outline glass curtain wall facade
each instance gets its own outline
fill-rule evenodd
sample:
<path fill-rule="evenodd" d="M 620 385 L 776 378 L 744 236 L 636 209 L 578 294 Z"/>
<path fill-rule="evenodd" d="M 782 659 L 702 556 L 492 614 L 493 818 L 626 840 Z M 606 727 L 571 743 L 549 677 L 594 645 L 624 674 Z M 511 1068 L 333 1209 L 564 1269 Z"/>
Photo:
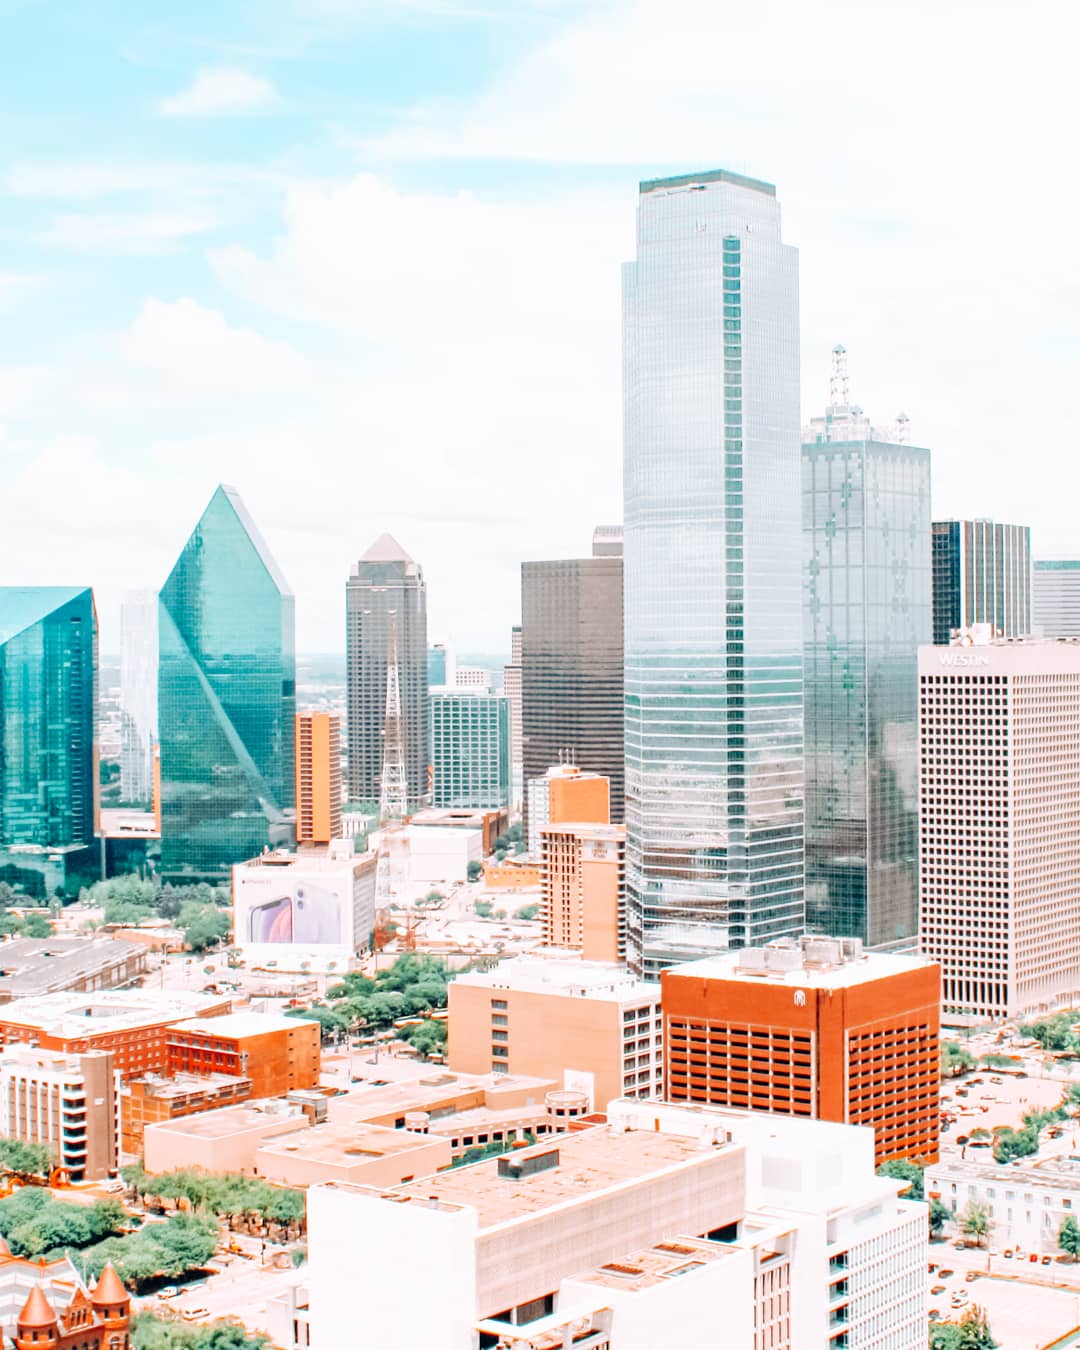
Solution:
<path fill-rule="evenodd" d="M 542 778 L 553 764 L 572 762 L 583 770 L 609 778 L 611 820 L 617 824 L 623 820 L 623 559 L 617 552 L 585 559 L 522 563 L 521 704 L 523 781 Z"/>
<path fill-rule="evenodd" d="M 983 623 L 991 625 L 995 636 L 1022 637 L 1032 633 L 1032 584 L 1029 527 L 996 523 L 988 519 L 936 521 L 932 526 L 933 644 L 948 645 L 953 631 Z"/>
<path fill-rule="evenodd" d="M 121 798 L 126 805 L 150 807 L 153 797 L 154 748 L 157 735 L 157 642 L 158 596 L 152 591 L 135 591 L 126 596 L 121 608 L 121 656 L 120 679 L 121 741 Z"/>
<path fill-rule="evenodd" d="M 295 818 L 294 781 L 295 666 L 294 601 L 290 590 L 235 489 L 219 486 L 159 594 L 159 726 L 162 826 L 162 873 L 170 877 L 227 881 L 231 866 L 272 847 L 293 843 Z"/>
<path fill-rule="evenodd" d="M 88 588 L 46 587 L 1 587 L 0 592 L 0 878 L 38 898 L 95 880 L 93 874 L 81 876 L 99 828 L 99 798 L 96 738 L 97 620 L 92 591 Z"/>
<path fill-rule="evenodd" d="M 511 801 L 512 776 L 511 767 L 510 703 L 507 697 L 480 691 L 455 690 L 431 693 L 433 764 L 433 788 L 432 805 L 437 808 L 508 809 Z"/>
<path fill-rule="evenodd" d="M 925 548 L 930 529 L 930 451 L 870 438 L 870 427 L 856 415 L 824 419 L 803 447 L 803 508 L 805 575 L 804 638 L 806 721 L 806 920 L 811 931 L 857 937 L 874 946 L 912 937 L 918 932 L 918 647 L 929 640 L 932 625 L 930 561 Z"/>
<path fill-rule="evenodd" d="M 1049 638 L 1080 636 L 1080 560 L 1039 560 L 1034 563 L 1033 582 L 1033 630 L 1036 635 Z"/>
<path fill-rule="evenodd" d="M 347 649 L 348 795 L 352 803 L 379 803 L 389 644 L 393 622 L 396 638 L 407 798 L 410 811 L 430 802 L 432 758 L 429 702 L 426 588 L 422 569 L 390 535 L 383 534 L 353 567 L 347 586 Z M 449 674 L 453 666 L 449 663 L 442 673 Z"/>
<path fill-rule="evenodd" d="M 719 171 L 642 183 L 639 199 L 636 260 L 624 268 L 625 711 L 628 955 L 634 967 L 651 975 L 675 961 L 800 933 L 803 928 L 803 765 L 798 274 L 797 251 L 781 241 L 779 206 L 772 186 Z"/>

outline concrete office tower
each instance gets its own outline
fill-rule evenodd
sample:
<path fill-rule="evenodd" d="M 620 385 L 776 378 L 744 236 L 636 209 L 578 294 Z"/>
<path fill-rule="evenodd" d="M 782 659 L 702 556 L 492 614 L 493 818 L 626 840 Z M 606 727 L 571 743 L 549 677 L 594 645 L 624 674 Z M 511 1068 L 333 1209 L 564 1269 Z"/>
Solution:
<path fill-rule="evenodd" d="M 802 931 L 804 922 L 798 252 L 781 242 L 780 213 L 773 186 L 723 170 L 641 183 L 636 258 L 624 271 L 625 704 L 628 952 L 633 967 L 652 974 L 675 961 Z"/>
<path fill-rule="evenodd" d="M 625 826 L 604 824 L 568 823 L 541 826 L 542 920 L 545 946 L 578 951 L 589 961 L 620 962 L 625 960 Z"/>
<path fill-rule="evenodd" d="M 427 662 L 429 688 L 454 686 L 456 680 L 456 665 L 453 649 L 445 644 L 437 643 L 428 647 Z"/>
<path fill-rule="evenodd" d="M 154 755 L 157 736 L 157 669 L 158 641 L 157 634 L 158 600 L 153 591 L 132 591 L 127 594 L 121 606 L 121 656 L 120 679 L 121 741 L 121 797 L 127 804 L 149 807 L 154 799 Z"/>
<path fill-rule="evenodd" d="M 16 883 L 37 899 L 77 890 L 100 876 L 100 859 L 93 847 L 98 827 L 99 788 L 96 739 L 97 619 L 92 590 L 80 587 L 0 587 L 0 862 L 5 880 Z"/>
<path fill-rule="evenodd" d="M 294 836 L 295 655 L 293 594 L 235 489 L 218 487 L 160 592 L 158 695 L 162 822 L 162 873 L 169 877 L 227 882 L 232 865 L 268 847 L 292 843 Z"/>
<path fill-rule="evenodd" d="M 432 806 L 436 808 L 509 809 L 511 797 L 510 707 L 508 698 L 480 689 L 460 688 L 434 691 L 430 696 L 433 753 L 433 791 Z"/>
<path fill-rule="evenodd" d="M 336 714 L 302 711 L 295 716 L 295 760 L 296 838 L 299 845 L 326 845 L 342 836 L 340 719 Z"/>
<path fill-rule="evenodd" d="M 586 1111 L 602 1111 L 616 1097 L 657 1097 L 662 1085 L 662 1034 L 659 985 L 638 979 L 622 964 L 573 958 L 562 952 L 541 949 L 500 962 L 486 971 L 461 973 L 449 985 L 447 1062 L 452 1072 L 512 1074 L 551 1079 L 565 1088 L 587 1094 Z"/>
<path fill-rule="evenodd" d="M 429 718 L 426 589 L 422 569 L 389 534 L 382 534 L 354 566 L 347 584 L 347 644 L 348 792 L 350 802 L 379 802 L 387 680 L 387 657 L 393 619 L 396 637 L 407 797 L 410 811 L 430 799 L 429 774 L 432 766 Z"/>
<path fill-rule="evenodd" d="M 516 813 L 521 811 L 524 797 L 523 740 L 522 715 L 522 630 L 520 625 L 514 625 L 511 631 L 512 643 L 511 662 L 504 667 L 503 691 L 510 703 L 511 764 L 512 781 L 511 811 Z"/>
<path fill-rule="evenodd" d="M 921 789 L 920 864 L 921 949 L 943 969 L 942 1016 L 945 1023 L 974 1024 L 1023 1017 L 1058 1005 L 1073 1006 L 1080 995 L 1080 678 L 1080 641 L 990 640 L 977 632 L 973 645 L 922 648 L 919 653 Z"/>
<path fill-rule="evenodd" d="M 737 1350 L 812 1350 L 848 1346 L 924 1350 L 927 1332 L 926 1205 L 896 1197 L 901 1182 L 874 1174 L 872 1132 L 848 1125 L 619 1098 L 608 1106 L 606 1124 L 580 1129 L 512 1153 L 388 1188 L 337 1183 L 311 1187 L 307 1195 L 311 1350 L 331 1350 L 362 1308 L 366 1339 L 380 1350 L 459 1350 L 463 1347 L 511 1345 L 517 1350 L 636 1350 L 719 1345 Z M 409 1273 L 417 1253 L 423 1253 L 426 1275 L 421 1298 Z M 377 1242 L 359 1244 L 356 1233 L 378 1232 Z"/>
<path fill-rule="evenodd" d="M 1080 636 L 1080 560 L 1038 560 L 1033 565 L 1032 630 L 1036 636 L 1047 638 Z"/>
<path fill-rule="evenodd" d="M 527 849 L 530 857 L 541 857 L 541 831 L 546 824 L 579 823 L 610 824 L 610 788 L 607 778 L 598 774 L 584 772 L 577 765 L 557 764 L 549 767 L 544 776 L 528 781 L 528 820 Z"/>
<path fill-rule="evenodd" d="M 858 939 L 804 937 L 694 962 L 665 971 L 661 979 L 666 1051 L 665 1095 L 672 1100 L 693 1101 L 865 1125 L 874 1129 L 876 1163 L 899 1157 L 936 1162 L 939 1148 L 940 968 L 925 959 L 881 953 L 865 954 Z"/>
<path fill-rule="evenodd" d="M 602 775 L 609 779 L 611 819 L 621 823 L 623 815 L 623 561 L 615 540 L 603 554 L 584 559 L 522 563 L 522 635 L 521 642 L 523 771 L 525 782 L 543 776 L 550 766 L 569 759 L 585 771 Z"/>
<path fill-rule="evenodd" d="M 835 347 L 828 407 L 806 428 L 802 453 L 804 561 L 803 635 L 805 679 L 806 806 L 806 921 L 812 931 L 856 937 L 873 946 L 914 937 L 918 927 L 918 820 L 917 649 L 931 640 L 931 577 L 926 543 L 930 530 L 930 451 L 906 443 L 907 419 L 879 431 L 849 398 L 846 350 Z"/>
<path fill-rule="evenodd" d="M 1021 637 L 1032 633 L 1032 586 L 1029 526 L 999 524 L 986 519 L 934 521 L 932 527 L 933 643 L 947 646 L 954 631 L 988 623 L 996 636 Z"/>

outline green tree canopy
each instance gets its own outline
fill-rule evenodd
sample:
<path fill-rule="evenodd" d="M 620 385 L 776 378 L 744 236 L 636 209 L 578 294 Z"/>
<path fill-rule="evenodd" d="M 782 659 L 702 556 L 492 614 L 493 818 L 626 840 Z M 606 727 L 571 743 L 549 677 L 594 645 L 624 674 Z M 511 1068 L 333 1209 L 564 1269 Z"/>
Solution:
<path fill-rule="evenodd" d="M 935 1237 L 940 1236 L 946 1223 L 953 1219 L 953 1212 L 944 1202 L 937 1198 L 932 1198 L 929 1205 L 928 1218 L 929 1233 Z"/>
<path fill-rule="evenodd" d="M 962 1231 L 969 1238 L 974 1237 L 978 1245 L 982 1246 L 994 1227 L 989 1205 L 977 1199 L 971 1199 L 957 1217 Z"/>
<path fill-rule="evenodd" d="M 1074 1263 L 1080 1255 L 1080 1225 L 1072 1215 L 1067 1215 L 1063 1220 L 1058 1232 L 1058 1247 L 1071 1257 Z"/>
<path fill-rule="evenodd" d="M 895 1159 L 885 1162 L 876 1170 L 878 1175 L 891 1177 L 908 1183 L 909 1188 L 906 1193 L 910 1199 L 920 1201 L 924 1200 L 924 1176 L 923 1169 L 917 1165 L 905 1159 Z"/>

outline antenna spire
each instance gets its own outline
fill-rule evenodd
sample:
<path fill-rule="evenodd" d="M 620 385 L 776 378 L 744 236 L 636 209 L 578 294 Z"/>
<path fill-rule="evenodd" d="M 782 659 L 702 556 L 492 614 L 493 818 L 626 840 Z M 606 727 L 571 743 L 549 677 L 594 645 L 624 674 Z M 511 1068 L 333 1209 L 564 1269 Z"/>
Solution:
<path fill-rule="evenodd" d="M 404 735 L 401 709 L 397 641 L 396 611 L 389 611 L 390 622 L 387 653 L 387 680 L 384 719 L 380 792 L 380 817 L 383 824 L 393 821 L 401 822 L 407 814 L 407 789 L 404 756 Z"/>
<path fill-rule="evenodd" d="M 832 366 L 829 385 L 829 402 L 832 407 L 849 406 L 849 383 L 846 348 L 838 343 L 832 350 Z"/>

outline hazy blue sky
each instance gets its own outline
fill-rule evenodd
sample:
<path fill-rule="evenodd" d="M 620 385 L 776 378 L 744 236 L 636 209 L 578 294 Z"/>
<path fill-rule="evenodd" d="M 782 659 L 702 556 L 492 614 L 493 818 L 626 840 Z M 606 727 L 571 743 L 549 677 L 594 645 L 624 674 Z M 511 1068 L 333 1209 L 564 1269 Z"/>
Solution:
<path fill-rule="evenodd" d="M 497 651 L 517 617 L 519 560 L 587 552 L 592 524 L 621 518 L 619 263 L 632 254 L 637 179 L 723 165 L 775 181 L 802 268 L 804 414 L 824 403 L 831 345 L 848 345 L 854 397 L 882 424 L 906 410 L 915 440 L 934 449 L 935 511 L 1030 521 L 1037 556 L 1079 554 L 1074 462 L 1079 285 L 1072 147 L 1078 99 L 1062 4 L 923 3 L 888 6 L 711 0 L 256 0 L 252 3 L 0 2 L 0 456 L 5 467 L 0 575 L 5 582 L 94 584 L 108 650 L 116 650 L 118 597 L 129 587 L 158 586 L 218 480 L 238 487 L 295 589 L 301 649 L 341 647 L 348 564 L 388 528 L 428 570 L 432 637 Z"/>

